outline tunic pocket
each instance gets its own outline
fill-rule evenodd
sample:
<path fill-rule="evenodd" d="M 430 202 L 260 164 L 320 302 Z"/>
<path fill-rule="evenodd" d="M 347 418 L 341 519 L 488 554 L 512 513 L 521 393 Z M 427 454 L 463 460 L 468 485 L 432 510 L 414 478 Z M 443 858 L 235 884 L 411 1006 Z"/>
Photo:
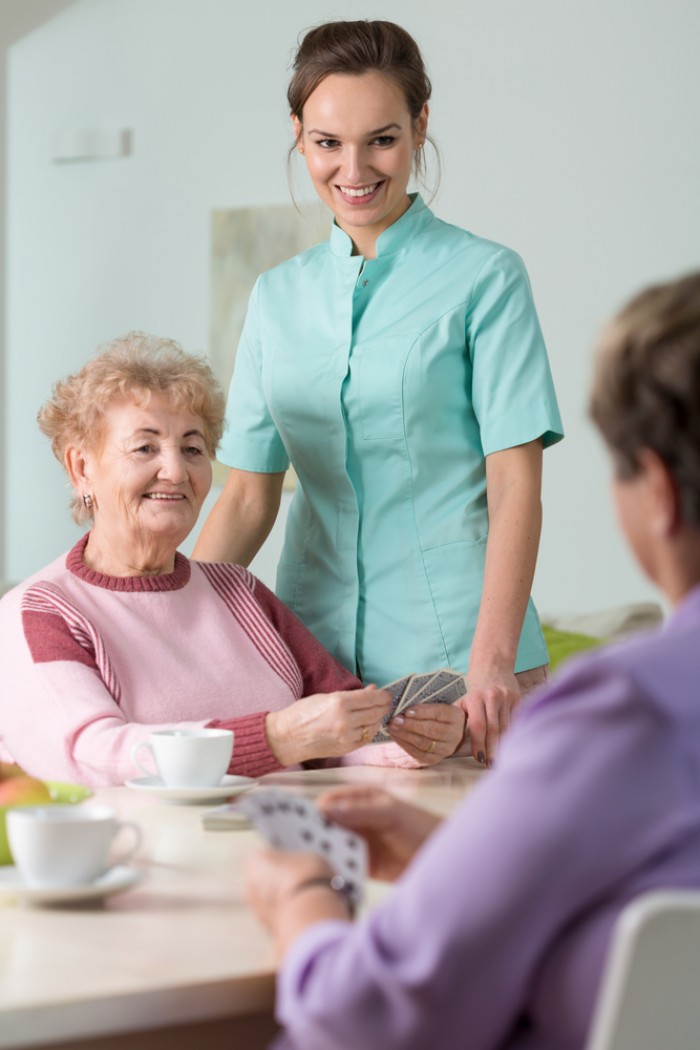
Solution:
<path fill-rule="evenodd" d="M 460 671 L 466 671 L 480 606 L 483 584 L 486 543 L 485 539 L 475 542 L 457 542 L 422 552 L 427 580 L 450 665 Z"/>
<path fill-rule="evenodd" d="M 351 371 L 357 371 L 357 398 L 350 415 L 359 418 L 362 438 L 366 440 L 400 440 L 404 439 L 403 378 L 405 362 L 411 346 L 405 337 L 400 340 L 384 339 L 380 345 L 374 343 L 371 348 L 356 347 L 351 363 Z"/>

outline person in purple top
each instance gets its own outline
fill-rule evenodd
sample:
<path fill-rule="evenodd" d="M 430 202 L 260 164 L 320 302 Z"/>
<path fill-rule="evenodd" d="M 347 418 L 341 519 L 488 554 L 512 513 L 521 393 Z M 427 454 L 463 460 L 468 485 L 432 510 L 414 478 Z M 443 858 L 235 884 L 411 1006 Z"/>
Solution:
<path fill-rule="evenodd" d="M 330 868 L 316 855 L 262 851 L 249 864 L 248 896 L 260 918 L 275 936 L 281 960 L 277 1014 L 285 1030 L 278 1045 L 313 1050 L 425 1050 L 573 1050 L 584 1046 L 612 928 L 622 908 L 639 893 L 657 888 L 700 888 L 700 323 L 700 272 L 641 293 L 613 321 L 600 341 L 590 411 L 612 455 L 614 497 L 622 530 L 639 563 L 673 608 L 663 628 L 570 662 L 556 680 L 533 695 L 502 742 L 495 767 L 445 823 L 380 790 L 360 787 L 327 791 L 320 804 L 329 817 L 366 835 L 374 877 L 398 880 L 391 894 L 361 922 L 353 925 L 342 894 L 329 886 Z"/>

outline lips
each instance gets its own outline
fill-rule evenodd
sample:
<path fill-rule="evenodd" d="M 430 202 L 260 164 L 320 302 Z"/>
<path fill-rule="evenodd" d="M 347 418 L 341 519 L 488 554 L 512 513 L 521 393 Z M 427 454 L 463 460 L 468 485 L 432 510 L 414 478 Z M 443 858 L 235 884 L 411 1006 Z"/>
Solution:
<path fill-rule="evenodd" d="M 336 189 L 344 201 L 354 206 L 365 204 L 374 200 L 376 196 L 384 184 L 384 180 L 383 180 L 361 187 L 356 187 L 336 185 Z"/>
<path fill-rule="evenodd" d="M 366 196 L 374 192 L 378 185 L 378 183 L 374 183 L 369 186 L 357 188 L 340 186 L 340 191 L 347 195 L 357 197 L 361 197 Z"/>

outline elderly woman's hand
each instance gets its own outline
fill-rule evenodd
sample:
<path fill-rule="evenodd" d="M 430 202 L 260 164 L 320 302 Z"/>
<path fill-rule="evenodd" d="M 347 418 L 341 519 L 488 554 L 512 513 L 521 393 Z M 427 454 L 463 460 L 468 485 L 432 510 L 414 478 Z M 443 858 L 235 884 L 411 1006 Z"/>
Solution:
<path fill-rule="evenodd" d="M 307 926 L 325 919 L 349 920 L 350 916 L 346 902 L 329 886 L 333 872 L 324 858 L 315 853 L 287 852 L 265 848 L 249 858 L 246 865 L 246 896 L 262 924 L 275 936 L 278 954 L 281 959 L 287 948 Z"/>
<path fill-rule="evenodd" d="M 411 707 L 403 714 L 396 717 L 388 724 L 387 729 L 393 741 L 397 743 L 409 754 L 424 765 L 434 764 L 455 753 L 461 745 L 465 730 L 465 713 L 461 706 L 428 702 Z"/>
<path fill-rule="evenodd" d="M 392 704 L 388 693 L 371 685 L 361 689 L 314 695 L 300 699 L 285 709 L 268 714 L 266 721 L 266 733 L 270 749 L 282 765 L 290 765 L 316 758 L 339 757 L 371 741 Z"/>
<path fill-rule="evenodd" d="M 440 817 L 394 796 L 380 788 L 361 785 L 350 785 L 327 790 L 317 800 L 318 809 L 337 823 L 362 835 L 367 843 L 369 855 L 369 874 L 374 878 L 391 881 L 399 877 L 418 849 L 441 822 Z"/>

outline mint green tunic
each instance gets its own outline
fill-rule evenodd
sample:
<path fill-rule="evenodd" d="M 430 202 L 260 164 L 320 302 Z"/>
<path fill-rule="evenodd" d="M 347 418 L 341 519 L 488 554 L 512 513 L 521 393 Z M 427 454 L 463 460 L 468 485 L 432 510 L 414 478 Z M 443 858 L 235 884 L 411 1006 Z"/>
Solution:
<path fill-rule="evenodd" d="M 378 685 L 407 673 L 447 666 L 466 671 L 480 603 L 488 527 L 485 456 L 541 437 L 545 447 L 561 439 L 563 432 L 545 348 L 522 261 L 513 251 L 438 220 L 417 195 L 406 213 L 378 238 L 376 259 L 353 256 L 351 239 L 334 224 L 330 239 L 263 274 L 256 282 L 236 359 L 227 412 L 228 427 L 219 459 L 246 471 L 279 472 L 293 462 L 299 482 L 291 504 L 277 577 L 277 593 L 342 664 Z M 516 671 L 547 663 L 547 652 L 534 605 L 530 599 L 518 650 Z"/>

